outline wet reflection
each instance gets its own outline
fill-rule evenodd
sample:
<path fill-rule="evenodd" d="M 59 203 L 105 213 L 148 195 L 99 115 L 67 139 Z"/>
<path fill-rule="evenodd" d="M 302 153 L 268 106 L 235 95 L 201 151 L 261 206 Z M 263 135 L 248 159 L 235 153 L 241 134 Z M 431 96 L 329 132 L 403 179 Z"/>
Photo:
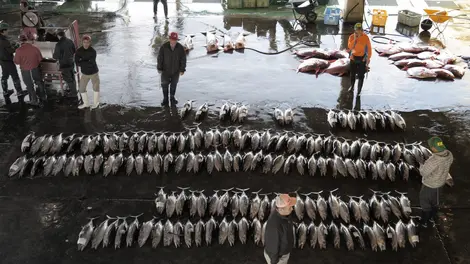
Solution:
<path fill-rule="evenodd" d="M 282 27 L 284 31 L 285 35 L 285 41 L 288 46 L 295 44 L 300 41 L 303 40 L 320 43 L 321 36 L 318 34 L 317 25 L 313 24 L 302 23 L 297 21 L 290 22 L 289 20 L 279 20 L 278 22 Z"/>
<path fill-rule="evenodd" d="M 163 22 L 159 23 L 156 24 L 154 28 L 154 36 L 153 34 L 152 40 L 153 44 L 152 44 L 154 55 L 156 56 L 158 55 L 158 51 L 162 44 L 163 44 L 168 40 L 169 28 L 169 24 L 168 20 L 164 20 Z M 163 30 L 161 30 L 161 29 L 163 23 Z"/>
<path fill-rule="evenodd" d="M 232 28 L 230 27 L 242 27 L 243 23 L 243 19 L 239 17 L 235 17 L 226 15 L 224 15 L 223 20 L 224 25 L 224 29 L 229 30 Z"/>
<path fill-rule="evenodd" d="M 243 18 L 243 30 L 245 31 L 253 34 L 256 33 L 256 20 L 252 18 L 245 18 L 247 17 Z"/>
<path fill-rule="evenodd" d="M 340 86 L 341 87 L 340 92 L 338 96 L 337 103 L 338 101 L 337 108 L 340 109 L 346 109 L 353 110 L 354 90 L 350 89 L 350 85 L 351 83 L 349 74 L 345 76 L 341 77 Z M 340 48 L 342 49 L 346 49 L 349 36 L 348 34 L 342 34 L 341 37 L 341 43 Z M 359 108 L 360 106 L 360 99 L 359 101 Z M 356 103 L 357 105 L 357 100 Z"/>
<path fill-rule="evenodd" d="M 258 37 L 267 37 L 268 34 L 269 36 L 269 41 L 270 49 L 278 52 L 278 48 L 276 40 L 276 32 L 277 20 L 260 20 L 257 25 L 257 27 L 256 32 Z"/>
<path fill-rule="evenodd" d="M 180 32 L 178 33 L 183 34 L 184 26 L 184 19 L 182 9 L 183 4 L 182 6 L 181 0 L 176 0 L 176 4 L 175 2 L 176 8 L 176 24 L 177 32 Z"/>
<path fill-rule="evenodd" d="M 350 77 L 348 76 L 344 76 L 346 77 L 341 77 L 341 88 L 337 102 L 338 102 L 337 107 L 339 109 L 349 109 L 349 110 L 353 109 L 354 90 L 353 92 L 352 88 L 350 91 Z"/>
<path fill-rule="evenodd" d="M 61 218 L 59 214 L 63 207 L 63 203 L 43 203 L 38 206 L 37 210 L 39 214 L 39 219 L 42 225 L 47 228 L 53 227 L 53 226 L 57 228 L 61 227 L 60 222 Z"/>

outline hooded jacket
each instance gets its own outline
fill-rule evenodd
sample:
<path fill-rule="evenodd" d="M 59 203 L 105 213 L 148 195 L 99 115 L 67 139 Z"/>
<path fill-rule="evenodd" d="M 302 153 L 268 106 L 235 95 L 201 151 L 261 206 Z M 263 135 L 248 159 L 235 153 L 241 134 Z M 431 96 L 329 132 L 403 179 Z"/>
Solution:
<path fill-rule="evenodd" d="M 445 183 L 448 176 L 451 165 L 453 162 L 453 155 L 449 150 L 445 150 L 441 152 L 435 153 L 421 166 L 419 170 L 422 177 L 422 184 L 430 188 L 438 188 L 442 187 Z"/>
<path fill-rule="evenodd" d="M 280 215 L 276 209 L 269 217 L 266 224 L 265 239 L 265 251 L 270 258 L 272 264 L 277 264 L 280 258 L 281 257 L 291 252 L 294 244 L 294 233 L 293 224 L 289 217 Z"/>

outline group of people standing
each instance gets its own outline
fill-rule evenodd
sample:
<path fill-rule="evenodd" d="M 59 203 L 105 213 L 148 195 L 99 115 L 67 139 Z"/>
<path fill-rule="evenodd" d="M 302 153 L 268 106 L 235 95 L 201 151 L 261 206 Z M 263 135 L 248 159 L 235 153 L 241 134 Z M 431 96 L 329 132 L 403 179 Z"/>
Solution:
<path fill-rule="evenodd" d="M 0 63 L 2 71 L 1 85 L 2 87 L 4 98 L 8 100 L 15 91 L 8 89 L 8 80 L 11 76 L 17 95 L 19 101 L 23 102 L 25 96 L 29 94 L 30 104 L 34 106 L 43 106 L 47 101 L 47 95 L 43 75 L 41 71 L 41 63 L 44 59 L 39 48 L 32 44 L 36 40 L 22 33 L 18 38 L 19 44 L 13 44 L 7 37 L 9 25 L 5 23 L 0 23 Z M 99 107 L 99 95 L 100 87 L 99 70 L 96 61 L 96 52 L 91 46 L 91 37 L 87 35 L 82 36 L 82 47 L 77 49 L 73 41 L 65 36 L 65 32 L 59 28 L 57 34 L 47 32 L 57 38 L 57 42 L 54 50 L 53 57 L 57 62 L 63 79 L 67 85 L 68 89 L 66 96 L 74 103 L 79 104 L 78 108 L 82 109 L 90 107 L 93 109 Z M 75 75 L 75 63 L 79 66 L 82 74 L 81 77 L 79 90 L 82 102 L 80 105 L 78 98 Z M 86 91 L 86 87 L 91 80 L 94 93 L 93 98 L 93 102 L 90 106 Z M 23 91 L 16 65 L 19 65 L 22 78 L 27 90 Z"/>

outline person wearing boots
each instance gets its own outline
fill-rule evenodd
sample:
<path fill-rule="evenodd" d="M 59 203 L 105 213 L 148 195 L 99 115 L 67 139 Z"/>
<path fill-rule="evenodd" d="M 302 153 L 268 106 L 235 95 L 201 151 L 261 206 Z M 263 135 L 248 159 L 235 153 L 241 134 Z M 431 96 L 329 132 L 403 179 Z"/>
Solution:
<path fill-rule="evenodd" d="M 75 59 L 80 68 L 82 75 L 81 75 L 79 91 L 83 100 L 83 104 L 77 107 L 80 109 L 90 107 L 86 88 L 90 80 L 92 84 L 93 90 L 93 104 L 91 107 L 93 110 L 99 106 L 99 97 L 100 87 L 99 70 L 96 61 L 97 53 L 91 45 L 91 37 L 85 34 L 82 38 L 82 46 L 77 51 L 75 55 Z"/>
<path fill-rule="evenodd" d="M 422 185 L 419 196 L 420 204 L 422 210 L 421 225 L 422 227 L 426 228 L 428 223 L 432 220 L 435 220 L 437 216 L 439 201 L 439 192 L 442 186 L 444 186 L 451 177 L 449 173 L 450 168 L 453 162 L 453 155 L 445 146 L 439 137 L 433 137 L 428 140 L 428 144 L 433 154 L 424 163 L 420 165 L 419 171 L 422 177 Z"/>
<path fill-rule="evenodd" d="M 35 46 L 30 43 L 25 35 L 20 35 L 19 38 L 21 45 L 16 51 L 14 59 L 14 63 L 20 66 L 23 82 L 25 83 L 30 99 L 30 104 L 37 106 L 40 105 L 34 87 L 35 84 L 37 87 L 37 92 L 43 105 L 46 101 L 46 95 L 45 88 L 40 68 L 40 64 L 43 59 L 42 55 L 39 49 Z"/>
<path fill-rule="evenodd" d="M 14 58 L 15 48 L 6 36 L 8 31 L 9 25 L 5 23 L 0 23 L 0 65 L 2 70 L 1 85 L 3 91 L 3 95 L 5 100 L 9 100 L 9 98 L 14 92 L 8 89 L 8 78 L 11 76 L 13 80 L 14 87 L 17 93 L 18 100 L 23 100 L 24 96 L 25 96 L 29 93 L 21 88 L 21 83 L 16 66 L 13 60 Z"/>
<path fill-rule="evenodd" d="M 351 85 L 350 90 L 354 90 L 354 84 L 355 86 L 356 74 L 358 79 L 358 89 L 357 96 L 360 96 L 362 89 L 365 75 L 367 71 L 370 61 L 372 54 L 372 48 L 371 43 L 369 38 L 363 31 L 361 23 L 356 23 L 354 27 L 354 33 L 349 36 L 348 43 L 348 48 L 351 62 L 350 63 L 350 71 Z"/>
<path fill-rule="evenodd" d="M 164 14 L 166 19 L 168 19 L 168 7 L 167 0 L 157 0 L 153 0 L 153 6 L 154 14 L 154 18 L 158 17 L 157 16 L 158 7 L 158 3 L 161 1 L 164 9 Z"/>
<path fill-rule="evenodd" d="M 55 59 L 58 61 L 60 70 L 63 78 L 67 85 L 69 89 L 69 93 L 68 97 L 76 101 L 78 100 L 74 68 L 74 55 L 76 51 L 76 47 L 72 40 L 68 39 L 65 35 L 65 33 L 62 29 L 57 34 L 59 40 L 55 46 L 53 57 Z"/>
<path fill-rule="evenodd" d="M 178 102 L 175 96 L 178 81 L 180 76 L 184 74 L 186 70 L 186 53 L 183 46 L 178 42 L 178 35 L 175 31 L 170 33 L 169 41 L 165 43 L 161 46 L 158 54 L 157 65 L 157 69 L 161 76 L 161 85 L 163 92 L 163 100 L 161 104 L 163 106 L 168 106 L 168 92 L 170 92 L 170 100 L 172 105 L 176 105 Z"/>

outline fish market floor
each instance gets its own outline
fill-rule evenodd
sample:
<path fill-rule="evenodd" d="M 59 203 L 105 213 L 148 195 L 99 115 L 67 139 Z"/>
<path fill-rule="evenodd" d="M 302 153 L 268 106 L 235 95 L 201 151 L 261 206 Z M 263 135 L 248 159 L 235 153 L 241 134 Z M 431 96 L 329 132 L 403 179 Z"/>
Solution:
<path fill-rule="evenodd" d="M 263 188 L 263 192 L 292 192 L 299 188 L 301 192 L 338 189 L 341 195 L 361 195 L 370 196 L 370 189 L 385 191 L 397 190 L 407 192 L 413 206 L 418 206 L 419 179 L 413 177 L 408 183 L 341 178 L 301 176 L 295 173 L 286 177 L 282 174 L 264 175 L 259 172 L 237 173 L 216 173 L 211 176 L 204 172 L 199 175 L 170 173 L 163 176 L 147 175 L 126 177 L 122 171 L 119 175 L 106 178 L 100 176 L 56 177 L 30 179 L 9 179 L 3 174 L 1 179 L 0 242 L 2 263 L 78 263 L 99 261 L 103 263 L 128 263 L 132 261 L 164 263 L 263 263 L 262 248 L 254 245 L 250 235 L 248 245 L 237 244 L 233 247 L 215 245 L 188 249 L 184 247 L 177 249 L 172 247 L 152 249 L 148 242 L 143 248 L 100 249 L 95 251 L 88 246 L 82 253 L 76 250 L 77 236 L 88 217 L 100 216 L 101 221 L 106 215 L 121 216 L 144 214 L 140 219 L 141 223 L 150 219 L 155 214 L 154 194 L 157 190 L 154 186 L 166 186 L 170 190 L 175 190 L 177 186 L 207 190 L 206 195 L 212 195 L 212 190 L 231 187 L 248 188 L 253 191 Z M 414 249 L 409 246 L 397 252 L 374 253 L 370 249 L 347 252 L 344 246 L 339 250 L 333 249 L 330 242 L 327 250 L 295 249 L 291 256 L 290 263 L 310 263 L 313 259 L 320 263 L 412 263 L 416 262 L 451 263 L 467 263 L 469 259 L 468 252 L 464 250 L 469 244 L 467 223 L 470 187 L 462 164 L 469 158 L 469 152 L 459 146 L 469 145 L 466 115 L 425 111 L 401 113 L 408 125 L 407 131 L 390 133 L 379 132 L 367 134 L 368 139 L 389 142 L 405 137 L 408 142 L 421 141 L 429 137 L 431 133 L 441 135 L 449 149 L 454 153 L 455 161 L 451 172 L 455 179 L 455 188 L 446 187 L 441 197 L 442 206 L 438 228 L 421 232 L 419 245 Z M 37 113 L 29 112 L 1 113 L 0 170 L 5 172 L 20 153 L 19 146 L 24 136 L 32 129 L 39 135 L 58 132 L 91 134 L 99 131 L 156 130 L 181 131 L 185 126 L 193 124 L 194 112 L 183 122 L 175 116 L 175 109 L 167 111 L 159 108 L 148 108 L 132 109 L 115 106 L 108 106 L 96 111 L 80 111 L 57 105 Z M 314 108 L 298 108 L 293 127 L 288 130 L 328 133 L 325 110 Z M 278 131 L 283 129 L 275 126 L 271 118 L 258 109 L 254 109 L 248 119 L 243 129 L 262 129 L 268 127 Z M 211 112 L 200 128 L 206 130 L 219 124 L 215 113 Z M 365 137 L 361 133 L 334 131 L 339 136 L 348 138 Z M 419 215 L 419 209 L 414 209 L 413 215 Z M 181 219 L 186 222 L 187 214 Z"/>

